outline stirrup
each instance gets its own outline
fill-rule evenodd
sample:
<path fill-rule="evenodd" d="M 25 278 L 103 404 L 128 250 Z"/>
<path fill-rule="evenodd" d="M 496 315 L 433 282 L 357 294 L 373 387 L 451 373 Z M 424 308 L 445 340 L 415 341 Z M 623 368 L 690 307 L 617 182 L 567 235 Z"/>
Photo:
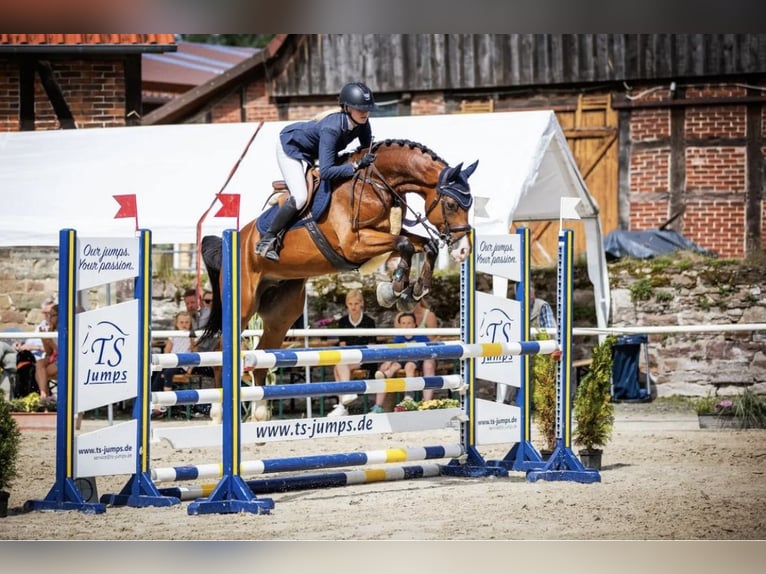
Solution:
<path fill-rule="evenodd" d="M 257 254 L 269 260 L 277 262 L 279 261 L 279 251 L 281 247 L 279 237 L 277 236 L 270 239 L 261 239 L 256 245 L 255 249 Z"/>
<path fill-rule="evenodd" d="M 274 245 L 276 241 L 276 236 L 271 238 L 261 238 L 256 245 L 255 250 L 256 254 L 260 255 L 265 257 L 268 252 L 272 250 Z"/>

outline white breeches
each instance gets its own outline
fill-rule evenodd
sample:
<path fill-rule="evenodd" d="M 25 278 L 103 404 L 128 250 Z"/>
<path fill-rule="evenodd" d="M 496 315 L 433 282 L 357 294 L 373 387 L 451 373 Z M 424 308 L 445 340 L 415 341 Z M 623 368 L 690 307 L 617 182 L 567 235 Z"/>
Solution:
<path fill-rule="evenodd" d="M 306 174 L 309 166 L 307 162 L 289 157 L 285 153 L 281 145 L 278 142 L 276 154 L 279 167 L 291 195 L 294 197 L 297 209 L 302 209 L 307 201 Z"/>

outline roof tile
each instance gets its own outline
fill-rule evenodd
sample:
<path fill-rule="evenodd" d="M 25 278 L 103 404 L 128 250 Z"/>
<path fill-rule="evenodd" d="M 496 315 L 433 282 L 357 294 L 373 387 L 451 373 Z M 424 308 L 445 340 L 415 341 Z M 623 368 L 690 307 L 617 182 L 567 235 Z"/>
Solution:
<path fill-rule="evenodd" d="M 69 45 L 142 45 L 175 44 L 175 38 L 173 34 L 0 34 L 0 45 L 56 45 L 60 46 Z"/>

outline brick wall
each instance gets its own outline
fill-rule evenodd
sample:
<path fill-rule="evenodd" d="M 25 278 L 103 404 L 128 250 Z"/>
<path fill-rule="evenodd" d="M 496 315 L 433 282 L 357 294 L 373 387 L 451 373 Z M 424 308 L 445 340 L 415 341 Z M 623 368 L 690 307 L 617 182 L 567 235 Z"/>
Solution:
<path fill-rule="evenodd" d="M 668 139 L 670 136 L 670 111 L 666 109 L 650 109 L 646 110 L 640 109 L 634 111 L 631 115 L 631 139 L 635 142 L 640 142 L 655 141 L 661 139 Z"/>
<path fill-rule="evenodd" d="M 714 200 L 687 201 L 684 217 L 683 233 L 689 239 L 699 245 L 713 250 L 723 257 L 743 258 L 745 253 L 745 217 L 744 204 L 740 201 Z"/>
<path fill-rule="evenodd" d="M 17 131 L 19 126 L 18 117 L 19 85 L 19 74 L 17 66 L 13 65 L 6 61 L 0 61 L 0 131 L 4 132 L 11 131 Z"/>
<path fill-rule="evenodd" d="M 729 138 L 746 137 L 746 106 L 722 106 L 713 108 L 688 108 L 685 113 L 685 135 L 686 139 L 723 138 Z"/>
<path fill-rule="evenodd" d="M 125 80 L 122 60 L 50 60 L 52 72 L 78 128 L 125 126 Z M 5 61 L 0 63 L 0 131 L 19 131 L 19 109 L 20 95 L 18 66 L 13 62 Z M 61 128 L 55 112 L 37 74 L 35 80 L 35 130 L 52 130 Z"/>
<path fill-rule="evenodd" d="M 232 123 L 241 121 L 239 98 L 237 95 L 229 95 L 210 110 L 212 118 L 212 123 Z"/>
<path fill-rule="evenodd" d="M 746 252 L 745 238 L 747 194 L 760 192 L 748 189 L 746 137 L 753 135 L 747 133 L 747 107 L 723 102 L 721 106 L 704 105 L 683 107 L 683 166 L 672 166 L 671 125 L 671 108 L 646 108 L 631 111 L 629 125 L 631 145 L 628 170 L 630 189 L 630 228 L 636 230 L 655 228 L 669 218 L 669 200 L 675 197 L 675 204 L 683 204 L 685 208 L 680 231 L 690 240 L 725 257 L 742 258 Z M 703 98 L 745 97 L 748 89 L 735 85 L 685 85 L 682 99 Z M 653 90 L 651 86 L 634 86 L 634 93 L 643 95 L 632 102 L 660 101 L 672 98 L 668 90 Z M 681 189 L 671 189 L 673 169 L 686 171 Z M 766 137 L 766 108 L 761 111 L 762 136 Z M 761 228 L 766 210 L 761 200 Z M 766 157 L 766 147 L 761 156 Z M 645 194 L 657 194 L 649 198 Z"/>
<path fill-rule="evenodd" d="M 668 192 L 670 184 L 670 174 L 669 170 L 670 158 L 670 149 L 642 149 L 634 151 L 631 157 L 630 183 L 632 193 Z"/>
<path fill-rule="evenodd" d="M 688 147 L 686 151 L 686 191 L 743 192 L 745 188 L 746 166 L 745 147 Z"/>
<path fill-rule="evenodd" d="M 272 102 L 266 89 L 266 84 L 262 82 L 248 84 L 246 95 L 246 113 L 247 121 L 260 122 L 279 121 L 279 111 L 277 106 Z"/>

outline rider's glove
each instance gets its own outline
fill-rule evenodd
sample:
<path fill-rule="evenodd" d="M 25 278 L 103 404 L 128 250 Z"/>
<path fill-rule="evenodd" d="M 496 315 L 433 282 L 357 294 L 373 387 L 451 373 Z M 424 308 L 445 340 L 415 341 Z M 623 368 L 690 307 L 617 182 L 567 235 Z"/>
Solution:
<path fill-rule="evenodd" d="M 362 158 L 362 159 L 357 162 L 356 169 L 362 169 L 368 166 L 373 163 L 376 158 L 375 154 L 370 153 L 366 153 Z"/>

